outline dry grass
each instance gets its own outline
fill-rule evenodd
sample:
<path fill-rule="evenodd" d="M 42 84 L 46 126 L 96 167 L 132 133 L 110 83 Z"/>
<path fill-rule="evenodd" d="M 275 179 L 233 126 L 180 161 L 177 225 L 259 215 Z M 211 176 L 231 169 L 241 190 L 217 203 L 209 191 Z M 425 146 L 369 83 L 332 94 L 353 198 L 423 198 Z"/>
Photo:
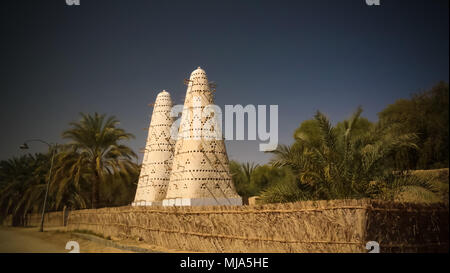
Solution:
<path fill-rule="evenodd" d="M 449 215 L 448 204 L 440 203 L 424 204 L 426 203 L 410 203 L 390 202 L 372 201 L 371 208 L 367 211 L 366 236 L 367 240 L 373 240 L 379 242 L 383 252 L 448 252 L 449 226 L 448 217 Z"/>
<path fill-rule="evenodd" d="M 334 201 L 317 201 L 235 207 L 220 206 L 216 207 L 126 207 L 76 211 L 72 212 L 69 217 L 68 230 L 83 229 L 114 238 L 140 238 L 146 243 L 172 249 L 178 249 L 188 251 L 221 252 L 365 252 L 365 242 L 373 240 L 380 242 L 382 251 L 442 251 L 448 248 L 448 206 L 437 204 L 432 205 L 383 202 L 368 200 L 338 200 Z"/>

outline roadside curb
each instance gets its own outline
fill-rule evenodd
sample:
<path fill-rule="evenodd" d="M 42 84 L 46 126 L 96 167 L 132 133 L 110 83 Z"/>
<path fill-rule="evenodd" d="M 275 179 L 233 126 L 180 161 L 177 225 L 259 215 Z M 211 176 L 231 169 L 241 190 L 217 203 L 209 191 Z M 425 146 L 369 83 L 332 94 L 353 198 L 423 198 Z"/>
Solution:
<path fill-rule="evenodd" d="M 124 245 L 120 244 L 116 242 L 99 237 L 94 235 L 75 232 L 71 233 L 81 238 L 85 239 L 102 244 L 109 247 L 113 247 L 118 249 L 130 251 L 140 253 L 164 253 L 162 252 L 148 249 L 134 246 Z"/>

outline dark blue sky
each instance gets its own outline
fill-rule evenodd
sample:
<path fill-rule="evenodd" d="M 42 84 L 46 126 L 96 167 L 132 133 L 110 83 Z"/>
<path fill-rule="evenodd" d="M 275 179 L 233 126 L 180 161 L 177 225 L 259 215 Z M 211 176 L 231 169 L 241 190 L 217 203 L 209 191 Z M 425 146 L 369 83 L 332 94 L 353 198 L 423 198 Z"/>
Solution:
<path fill-rule="evenodd" d="M 317 109 L 323 111 L 335 122 L 349 117 L 359 104 L 364 108 L 364 116 L 374 121 L 382 109 L 399 98 L 406 98 L 412 93 L 429 88 L 441 80 L 448 81 L 449 69 L 449 1 L 428 0 L 420 1 L 381 0 L 381 6 L 366 6 L 365 0 L 251 1 L 219 1 L 81 0 L 81 6 L 65 6 L 65 0 L 4 0 L 1 5 L 0 86 L 0 160 L 23 154 L 17 148 L 23 140 L 36 137 L 52 142 L 64 143 L 60 133 L 68 127 L 68 122 L 79 120 L 78 112 L 115 114 L 121 121 L 121 126 L 137 137 L 128 144 L 137 151 L 144 146 L 151 109 L 147 106 L 162 89 L 168 89 L 176 103 L 182 103 L 186 91 L 183 81 L 198 65 L 205 69 L 210 80 L 217 82 L 216 104 L 275 104 L 279 105 L 279 143 L 292 143 L 292 133 L 303 120 L 310 119 Z M 241 161 L 266 162 L 269 156 L 258 151 L 258 142 L 227 141 L 228 157 Z M 34 143 L 32 151 L 45 151 L 45 147 Z"/>

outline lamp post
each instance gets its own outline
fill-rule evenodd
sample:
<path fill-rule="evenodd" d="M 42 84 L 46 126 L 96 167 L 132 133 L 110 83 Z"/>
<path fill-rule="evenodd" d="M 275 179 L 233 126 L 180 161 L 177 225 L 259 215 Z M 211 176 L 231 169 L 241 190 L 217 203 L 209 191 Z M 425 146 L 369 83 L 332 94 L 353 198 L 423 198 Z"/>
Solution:
<path fill-rule="evenodd" d="M 40 142 L 46 144 L 49 148 L 49 150 L 52 150 L 51 164 L 50 165 L 49 175 L 47 181 L 45 196 L 44 198 L 42 212 L 41 221 L 39 231 L 43 233 L 44 219 L 46 206 L 48 193 L 49 189 L 50 181 L 52 173 L 54 158 L 57 148 L 57 144 L 54 144 L 54 148 L 52 149 L 52 145 L 42 140 L 38 139 L 32 139 L 24 142 L 20 147 L 20 149 L 29 149 L 29 147 L 27 143 L 35 141 L 36 142 Z"/>

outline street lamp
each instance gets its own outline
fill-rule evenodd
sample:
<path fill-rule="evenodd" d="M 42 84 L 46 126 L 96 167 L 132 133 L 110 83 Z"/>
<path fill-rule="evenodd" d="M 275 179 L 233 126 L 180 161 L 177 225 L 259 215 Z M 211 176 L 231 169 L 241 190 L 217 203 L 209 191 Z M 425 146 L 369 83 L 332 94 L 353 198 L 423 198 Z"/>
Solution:
<path fill-rule="evenodd" d="M 41 220 L 39 231 L 43 233 L 44 220 L 46 204 L 46 202 L 48 194 L 50 181 L 52 173 L 54 158 L 57 148 L 57 144 L 54 144 L 54 149 L 52 150 L 52 145 L 42 140 L 38 139 L 32 139 L 24 142 L 20 147 L 22 150 L 29 149 L 28 142 L 40 142 L 46 144 L 52 152 L 51 162 L 48 179 L 47 182 L 45 195 L 43 203 L 43 206 Z"/>

